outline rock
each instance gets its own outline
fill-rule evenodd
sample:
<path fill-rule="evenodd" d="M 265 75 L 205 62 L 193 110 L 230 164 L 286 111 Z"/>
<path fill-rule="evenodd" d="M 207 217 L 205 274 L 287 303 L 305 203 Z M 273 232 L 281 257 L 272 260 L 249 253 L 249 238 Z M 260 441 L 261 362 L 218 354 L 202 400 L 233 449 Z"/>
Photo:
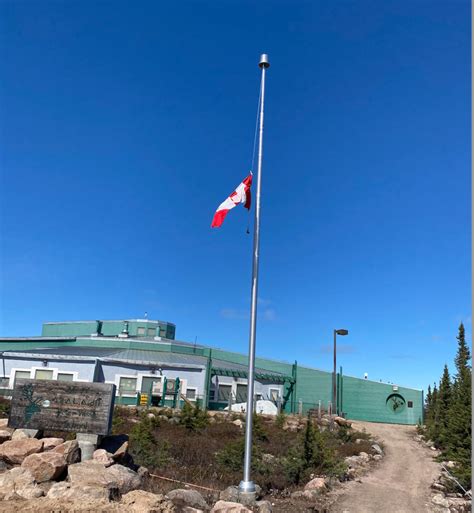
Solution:
<path fill-rule="evenodd" d="M 147 418 L 151 419 L 155 419 L 156 417 L 154 413 L 149 413 L 145 416 L 147 416 Z"/>
<path fill-rule="evenodd" d="M 114 462 L 113 458 L 112 457 L 113 455 L 109 453 L 104 449 L 98 449 L 94 451 L 92 459 L 101 463 L 106 467 L 107 467 L 111 466 Z"/>
<path fill-rule="evenodd" d="M 258 508 L 258 513 L 272 513 L 272 504 L 268 501 L 264 500 L 262 501 L 258 501 L 257 500 L 256 505 Z"/>
<path fill-rule="evenodd" d="M 11 440 L 12 434 L 11 432 L 7 430 L 1 429 L 0 432 L 0 444 L 6 441 L 7 441 Z"/>
<path fill-rule="evenodd" d="M 123 459 L 126 454 L 128 454 L 129 441 L 124 441 L 120 447 L 113 453 L 113 459 L 117 461 Z"/>
<path fill-rule="evenodd" d="M 106 475 L 109 482 L 109 488 L 117 488 L 122 495 L 140 487 L 142 483 L 142 479 L 137 473 L 130 469 L 119 464 L 116 464 L 106 469 Z"/>
<path fill-rule="evenodd" d="M 60 438 L 56 438 L 50 437 L 48 438 L 43 438 L 41 439 L 43 443 L 43 449 L 44 451 L 48 451 L 53 449 L 59 445 L 64 443 L 64 439 Z"/>
<path fill-rule="evenodd" d="M 364 452 L 360 452 L 358 458 L 364 462 L 368 462 L 370 459 L 370 457 L 368 453 Z"/>
<path fill-rule="evenodd" d="M 29 429 L 17 429 L 13 432 L 11 440 L 21 440 L 31 438 L 39 438 L 40 436 L 40 432 L 39 430 Z"/>
<path fill-rule="evenodd" d="M 243 426 L 243 424 L 242 420 L 238 419 L 235 420 L 231 423 L 240 428 L 244 427 Z"/>
<path fill-rule="evenodd" d="M 374 452 L 379 455 L 383 455 L 383 452 L 381 448 L 378 444 L 373 444 L 371 447 Z"/>
<path fill-rule="evenodd" d="M 326 489 L 326 482 L 325 478 L 317 477 L 316 477 L 306 484 L 304 488 L 305 491 L 309 490 L 310 491 L 322 491 Z"/>
<path fill-rule="evenodd" d="M 440 492 L 444 492 L 446 491 L 446 487 L 442 484 L 438 482 L 435 481 L 431 486 L 432 489 L 442 491 Z"/>
<path fill-rule="evenodd" d="M 244 506 L 236 502 L 231 502 L 227 501 L 219 500 L 212 509 L 210 513 L 252 513 L 252 511 Z"/>
<path fill-rule="evenodd" d="M 11 500 L 19 497 L 25 499 L 34 499 L 43 496 L 44 494 L 43 490 L 36 484 L 33 476 L 29 470 L 19 467 L 17 467 L 0 474 L 0 500 Z"/>
<path fill-rule="evenodd" d="M 81 454 L 77 440 L 70 440 L 72 441 L 67 441 L 53 448 L 51 452 L 56 452 L 63 455 L 65 459 L 67 464 L 70 465 L 79 462 L 81 458 Z"/>
<path fill-rule="evenodd" d="M 77 485 L 72 485 L 69 483 L 64 481 L 62 482 L 56 483 L 52 486 L 47 494 L 47 499 L 56 499 L 76 501 L 77 502 L 101 499 L 109 500 L 111 495 L 110 489 L 97 486 L 83 485 L 85 486 Z"/>
<path fill-rule="evenodd" d="M 453 461 L 449 461 L 445 462 L 445 464 L 446 467 L 451 469 L 456 467 L 456 463 Z"/>
<path fill-rule="evenodd" d="M 66 467 L 66 462 L 64 456 L 60 454 L 51 452 L 32 454 L 26 457 L 22 463 L 21 467 L 29 470 L 37 482 L 39 483 L 56 479 L 62 474 Z"/>
<path fill-rule="evenodd" d="M 449 508 L 450 512 L 457 513 L 466 513 L 471 512 L 471 502 L 472 501 L 461 498 L 449 498 L 448 500 Z"/>
<path fill-rule="evenodd" d="M 449 503 L 447 499 L 441 494 L 437 494 L 432 497 L 431 502 L 436 505 L 447 508 L 449 507 Z"/>
<path fill-rule="evenodd" d="M 314 489 L 315 490 L 310 490 L 298 491 L 291 493 L 290 497 L 294 499 L 304 499 L 312 501 L 316 499 L 317 499 L 320 494 L 320 490 Z"/>
<path fill-rule="evenodd" d="M 0 458 L 9 463 L 14 464 L 21 464 L 26 457 L 32 454 L 38 453 L 43 450 L 43 442 L 33 438 L 26 439 L 7 441 L 0 445 Z"/>
<path fill-rule="evenodd" d="M 172 502 L 176 507 L 181 508 L 187 506 L 204 510 L 208 509 L 207 503 L 199 492 L 195 490 L 181 489 L 175 489 L 166 494 L 167 496 Z"/>
<path fill-rule="evenodd" d="M 270 464 L 274 462 L 275 460 L 275 456 L 271 454 L 267 453 L 264 453 L 262 456 L 262 461 L 267 464 Z"/>
<path fill-rule="evenodd" d="M 123 495 L 121 499 L 121 504 L 125 505 L 130 512 L 135 513 L 172 513 L 176 511 L 176 509 L 171 501 L 166 500 L 166 496 L 159 494 L 155 494 L 141 490 L 135 490 Z M 191 513 L 191 511 L 186 512 Z"/>
<path fill-rule="evenodd" d="M 140 466 L 136 471 L 141 480 L 143 480 L 149 477 L 149 471 L 146 467 Z"/>
<path fill-rule="evenodd" d="M 8 418 L 2 419 L 4 418 L 0 419 L 0 429 L 4 429 L 8 427 Z"/>
<path fill-rule="evenodd" d="M 383 459 L 383 456 L 379 454 L 377 454 L 373 456 L 373 460 L 375 461 L 379 461 Z"/>
<path fill-rule="evenodd" d="M 234 485 L 227 488 L 220 493 L 219 498 L 220 500 L 228 502 L 239 502 L 239 487 Z M 262 490 L 259 485 L 255 484 L 255 488 L 256 498 L 259 499 L 262 494 Z"/>
<path fill-rule="evenodd" d="M 352 425 L 353 424 L 349 421 L 341 417 L 335 415 L 334 420 L 337 425 L 350 428 Z"/>

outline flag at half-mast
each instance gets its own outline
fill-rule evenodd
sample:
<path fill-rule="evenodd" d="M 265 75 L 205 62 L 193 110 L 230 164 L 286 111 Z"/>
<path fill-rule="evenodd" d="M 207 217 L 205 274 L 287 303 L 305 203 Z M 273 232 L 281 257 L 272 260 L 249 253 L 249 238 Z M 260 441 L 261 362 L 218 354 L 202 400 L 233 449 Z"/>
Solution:
<path fill-rule="evenodd" d="M 245 208 L 250 209 L 251 203 L 251 193 L 250 189 L 252 182 L 252 172 L 251 172 L 230 195 L 224 202 L 220 204 L 215 213 L 210 227 L 220 227 L 222 224 L 228 212 L 240 203 L 244 205 Z"/>

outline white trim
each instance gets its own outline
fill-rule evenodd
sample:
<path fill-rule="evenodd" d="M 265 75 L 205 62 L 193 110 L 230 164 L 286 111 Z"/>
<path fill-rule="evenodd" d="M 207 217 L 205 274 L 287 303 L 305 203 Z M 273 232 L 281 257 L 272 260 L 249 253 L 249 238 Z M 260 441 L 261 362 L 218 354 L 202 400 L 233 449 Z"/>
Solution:
<path fill-rule="evenodd" d="M 30 374 L 30 378 L 31 380 L 31 375 L 32 369 L 30 368 L 11 368 L 9 386 L 9 388 L 14 388 L 14 384 L 15 376 L 16 371 L 27 372 L 31 373 Z"/>
<path fill-rule="evenodd" d="M 270 400 L 274 400 L 278 401 L 280 398 L 280 389 L 278 388 L 269 388 L 269 392 Z M 272 394 L 272 392 L 277 392 L 277 395 L 276 399 L 273 399 Z"/>
<path fill-rule="evenodd" d="M 136 375 L 132 375 L 116 374 L 115 377 L 116 391 L 117 389 L 116 395 L 117 395 L 121 397 L 136 397 L 136 395 L 139 389 L 138 386 L 138 376 Z M 128 393 L 121 393 L 120 390 L 120 379 L 122 378 L 131 379 L 135 379 L 136 381 L 136 389 L 135 393 L 132 394 Z"/>
<path fill-rule="evenodd" d="M 185 393 L 183 394 L 186 398 L 188 400 L 194 402 L 197 400 L 198 396 L 198 387 L 191 386 L 193 387 L 186 387 Z M 187 394 L 188 390 L 194 390 L 195 394 L 194 398 L 191 398 L 187 397 Z"/>
<path fill-rule="evenodd" d="M 78 378 L 78 374 L 80 374 L 76 371 L 63 371 L 59 369 L 58 370 L 56 377 L 56 381 L 57 379 L 59 382 L 58 376 L 59 374 L 63 374 L 72 375 L 73 377 L 72 381 L 79 381 Z M 86 380 L 85 380 L 86 382 L 88 381 Z"/>

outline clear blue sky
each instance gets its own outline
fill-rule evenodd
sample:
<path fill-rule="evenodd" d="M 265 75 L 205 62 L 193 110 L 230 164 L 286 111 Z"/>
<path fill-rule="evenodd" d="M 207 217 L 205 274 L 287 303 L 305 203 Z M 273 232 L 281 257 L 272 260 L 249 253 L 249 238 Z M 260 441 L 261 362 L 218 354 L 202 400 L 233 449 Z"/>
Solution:
<path fill-rule="evenodd" d="M 453 363 L 458 323 L 464 319 L 470 340 L 470 5 L 469 1 L 205 2 L 3 1 L 0 6 L 1 20 L 1 296 L 1 336 L 39 335 L 43 320 L 112 319 L 148 317 L 176 322 L 178 338 L 245 352 L 247 348 L 252 237 L 246 234 L 247 213 L 241 207 L 230 213 L 221 230 L 209 229 L 214 210 L 246 174 L 250 166 L 260 74 L 257 65 L 260 52 L 268 52 L 272 63 L 268 78 L 262 208 L 261 272 L 257 354 L 330 369 L 333 328 L 348 328 L 351 335 L 341 339 L 339 360 L 347 374 L 385 380 L 422 388 L 439 377 L 445 362 Z"/>

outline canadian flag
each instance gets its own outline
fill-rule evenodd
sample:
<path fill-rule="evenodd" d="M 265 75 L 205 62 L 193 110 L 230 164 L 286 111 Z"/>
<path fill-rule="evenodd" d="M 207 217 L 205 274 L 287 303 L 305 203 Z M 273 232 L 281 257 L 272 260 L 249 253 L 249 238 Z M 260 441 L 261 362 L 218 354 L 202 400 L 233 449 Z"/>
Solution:
<path fill-rule="evenodd" d="M 251 193 L 250 189 L 252 182 L 252 171 L 231 194 L 224 202 L 220 204 L 215 213 L 210 227 L 220 227 L 222 224 L 228 212 L 241 202 L 245 208 L 250 209 L 251 203 Z"/>

